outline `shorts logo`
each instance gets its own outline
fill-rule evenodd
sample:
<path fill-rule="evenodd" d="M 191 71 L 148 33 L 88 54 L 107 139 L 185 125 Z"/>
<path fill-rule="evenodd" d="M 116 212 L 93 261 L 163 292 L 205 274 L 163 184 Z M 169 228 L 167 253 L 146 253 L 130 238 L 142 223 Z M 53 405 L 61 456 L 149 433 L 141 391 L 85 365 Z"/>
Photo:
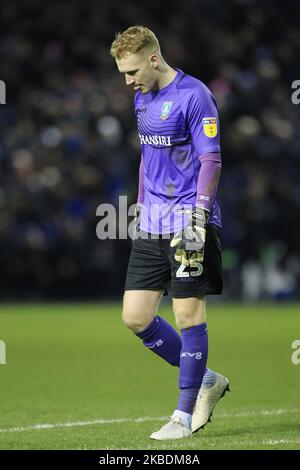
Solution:
<path fill-rule="evenodd" d="M 171 111 L 172 105 L 172 101 L 165 101 L 162 106 L 161 110 L 160 119 L 164 120 L 168 118 Z"/>
<path fill-rule="evenodd" d="M 206 117 L 202 119 L 203 128 L 204 130 L 204 134 L 209 138 L 214 138 L 217 134 L 217 119 L 214 117 Z"/>

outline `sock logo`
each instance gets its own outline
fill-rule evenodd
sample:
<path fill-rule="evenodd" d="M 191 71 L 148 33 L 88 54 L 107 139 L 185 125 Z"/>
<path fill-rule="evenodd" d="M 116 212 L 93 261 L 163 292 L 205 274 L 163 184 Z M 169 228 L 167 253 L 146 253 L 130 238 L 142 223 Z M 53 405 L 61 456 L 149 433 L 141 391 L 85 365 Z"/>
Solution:
<path fill-rule="evenodd" d="M 148 348 L 152 349 L 152 348 L 161 346 L 163 344 L 163 340 L 161 339 L 159 339 L 159 340 L 154 343 L 155 344 L 149 345 L 148 344 Z"/>
<path fill-rule="evenodd" d="M 187 352 L 182 352 L 181 355 L 181 357 L 187 357 L 194 358 L 198 360 L 200 360 L 202 357 L 202 352 L 191 353 Z"/>

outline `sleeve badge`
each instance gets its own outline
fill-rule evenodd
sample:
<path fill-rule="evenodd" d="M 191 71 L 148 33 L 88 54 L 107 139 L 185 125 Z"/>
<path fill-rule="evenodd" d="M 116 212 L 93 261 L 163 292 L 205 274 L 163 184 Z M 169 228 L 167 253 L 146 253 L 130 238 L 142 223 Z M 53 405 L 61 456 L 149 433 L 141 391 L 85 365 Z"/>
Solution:
<path fill-rule="evenodd" d="M 206 117 L 202 119 L 203 129 L 204 129 L 204 133 L 208 138 L 212 138 L 216 137 L 218 131 L 217 126 L 217 119 L 214 117 Z"/>

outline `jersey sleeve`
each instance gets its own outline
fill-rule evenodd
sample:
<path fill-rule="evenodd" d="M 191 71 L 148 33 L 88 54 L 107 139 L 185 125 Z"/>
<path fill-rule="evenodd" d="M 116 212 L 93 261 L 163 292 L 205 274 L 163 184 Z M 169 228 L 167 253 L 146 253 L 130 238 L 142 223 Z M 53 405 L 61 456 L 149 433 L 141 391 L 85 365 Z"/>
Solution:
<path fill-rule="evenodd" d="M 195 88 L 187 106 L 187 120 L 191 136 L 192 143 L 198 156 L 209 153 L 220 152 L 220 137 L 219 120 L 217 106 L 214 97 L 205 85 L 199 86 Z"/>

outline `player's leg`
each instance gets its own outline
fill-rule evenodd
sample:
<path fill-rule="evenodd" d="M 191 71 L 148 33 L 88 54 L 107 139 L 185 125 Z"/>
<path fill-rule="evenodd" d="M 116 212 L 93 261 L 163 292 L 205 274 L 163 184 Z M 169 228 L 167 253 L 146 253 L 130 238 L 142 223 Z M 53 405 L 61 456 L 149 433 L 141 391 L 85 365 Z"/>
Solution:
<path fill-rule="evenodd" d="M 182 343 L 181 338 L 177 331 L 163 318 L 157 316 L 157 312 L 162 295 L 162 291 L 136 291 L 126 291 L 124 295 L 122 319 L 125 325 L 134 332 L 137 336 L 143 340 L 144 345 L 156 354 L 164 359 L 172 365 L 179 367 L 180 363 L 180 354 L 182 347 Z M 215 373 L 209 369 L 206 369 L 203 380 L 203 384 L 210 386 L 214 384 L 215 380 Z M 164 344 L 164 348 L 160 347 Z"/>
<path fill-rule="evenodd" d="M 187 316 L 181 317 L 177 315 L 176 320 L 177 324 L 181 330 L 187 327 L 187 325 L 191 322 L 196 325 L 201 323 L 206 322 L 206 299 L 203 297 L 200 302 L 199 307 L 200 310 L 196 311 L 196 317 L 192 317 L 188 311 Z M 227 378 L 224 382 L 224 377 L 216 372 L 206 367 L 205 370 L 201 386 L 202 390 L 206 390 L 216 385 L 215 389 L 225 382 L 226 382 Z M 174 299 L 173 302 L 180 306 L 182 301 L 187 299 Z M 198 299 L 192 299 L 193 304 Z M 176 317 L 176 308 L 174 311 Z"/>
<path fill-rule="evenodd" d="M 172 268 L 172 288 L 175 305 L 174 311 L 179 328 L 182 329 L 183 341 L 184 345 L 183 352 L 189 347 L 190 340 L 184 338 L 190 327 L 192 333 L 195 329 L 196 337 L 201 331 L 203 334 L 202 342 L 205 347 L 205 337 L 205 296 L 211 294 L 220 294 L 222 290 L 221 257 L 221 247 L 219 233 L 219 228 L 208 224 L 203 267 L 201 264 L 196 274 L 194 269 L 190 270 L 179 265 L 174 259 L 174 253 L 170 250 L 169 257 Z M 188 390 L 182 394 L 185 402 L 185 395 L 189 395 L 187 399 L 190 403 L 185 409 L 191 411 L 191 403 L 195 400 L 196 390 L 200 383 L 201 385 L 192 414 L 192 432 L 196 431 L 204 426 L 209 421 L 213 409 L 228 388 L 229 383 L 227 378 L 208 369 L 206 369 L 203 377 L 202 373 L 203 369 L 199 367 L 199 371 L 200 377 L 193 390 Z M 172 421 L 165 426 L 158 433 L 154 433 L 153 438 L 158 439 L 170 439 L 182 437 L 181 432 L 177 424 L 177 436 L 174 437 L 173 426 Z M 188 369 L 184 370 L 184 365 L 179 377 L 186 375 Z M 193 352 L 185 357 L 192 357 Z M 190 416 L 187 417 L 190 421 Z"/>
<path fill-rule="evenodd" d="M 179 388 L 180 391 L 178 404 L 173 416 L 175 418 L 181 418 L 182 423 L 193 431 L 199 430 L 202 427 L 209 421 L 213 409 L 219 400 L 229 388 L 229 382 L 227 378 L 206 368 L 208 344 L 205 308 L 205 299 L 173 299 L 174 311 L 177 325 L 182 330 L 182 349 L 180 363 Z"/>
<path fill-rule="evenodd" d="M 229 380 L 224 376 L 207 368 L 202 383 L 193 412 L 192 421 L 192 431 L 195 432 L 203 428 L 210 420 L 214 408 L 219 401 L 229 389 Z M 222 293 L 222 268 L 221 253 L 220 228 L 212 224 L 207 224 L 207 233 L 205 247 L 205 252 L 203 266 L 203 272 L 199 279 L 199 293 L 205 292 L 205 295 L 217 295 Z"/>
<path fill-rule="evenodd" d="M 143 342 L 150 350 L 174 366 L 178 367 L 181 347 L 181 339 L 177 331 L 165 320 L 157 315 L 157 310 L 163 292 L 167 287 L 171 279 L 171 272 L 168 259 L 162 252 L 159 239 L 151 238 L 138 238 L 133 243 L 132 250 L 128 266 L 125 288 L 123 315 L 123 321 Z"/>
<path fill-rule="evenodd" d="M 182 347 L 180 358 L 179 381 L 179 398 L 177 406 L 171 418 L 170 422 L 163 426 L 159 431 L 152 434 L 151 438 L 160 440 L 169 439 L 174 439 L 191 436 L 192 432 L 192 414 L 202 382 L 206 367 L 208 346 L 207 333 L 207 326 L 205 320 L 205 302 L 203 298 L 194 298 L 173 298 L 173 309 L 177 325 L 181 331 Z"/>
<path fill-rule="evenodd" d="M 180 359 L 179 380 L 179 397 L 176 409 L 173 414 L 173 418 L 180 418 L 183 425 L 191 430 L 192 416 L 193 411 L 202 382 L 206 368 L 208 349 L 208 342 L 207 325 L 205 321 L 205 300 L 202 298 L 173 298 L 173 309 L 177 326 L 181 330 L 182 348 Z"/>
<path fill-rule="evenodd" d="M 130 329 L 142 340 L 144 345 L 157 355 L 165 360 L 173 366 L 178 366 L 181 347 L 181 339 L 177 331 L 165 320 L 157 315 L 157 311 L 163 291 L 130 290 L 125 291 L 123 305 L 122 319 L 126 326 Z"/>
<path fill-rule="evenodd" d="M 124 292 L 122 318 L 124 324 L 136 334 L 141 332 L 146 329 L 153 320 L 156 314 L 163 291 L 139 290 L 129 290 Z"/>

